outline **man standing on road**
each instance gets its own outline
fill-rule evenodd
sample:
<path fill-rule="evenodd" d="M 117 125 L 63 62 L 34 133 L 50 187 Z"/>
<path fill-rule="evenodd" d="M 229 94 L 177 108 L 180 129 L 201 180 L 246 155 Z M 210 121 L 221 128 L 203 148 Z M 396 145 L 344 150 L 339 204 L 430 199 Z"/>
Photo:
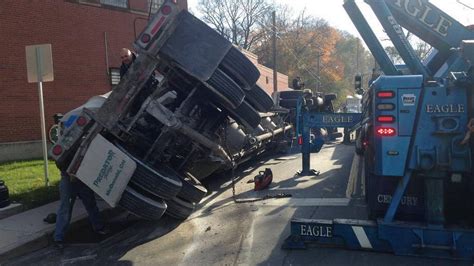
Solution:
<path fill-rule="evenodd" d="M 60 200 L 60 205 L 58 211 L 57 211 L 55 231 L 53 237 L 55 246 L 60 249 L 64 248 L 64 237 L 69 226 L 74 205 L 76 198 L 79 197 L 87 211 L 90 223 L 94 232 L 100 235 L 105 235 L 109 233 L 108 230 L 104 224 L 97 206 L 94 192 L 78 179 L 71 176 L 64 171 L 61 171 L 61 178 L 59 186 Z M 68 118 L 66 115 L 62 119 L 64 120 Z M 61 124 L 65 126 L 65 123 Z"/>
<path fill-rule="evenodd" d="M 101 218 L 96 202 L 94 193 L 92 190 L 79 180 L 70 176 L 66 173 L 62 171 L 61 174 L 61 178 L 59 186 L 60 198 L 60 205 L 57 213 L 56 226 L 54 234 L 54 243 L 57 248 L 64 248 L 64 236 L 69 226 L 74 204 L 77 196 L 79 197 L 87 211 L 90 223 L 94 232 L 100 235 L 106 235 L 108 232 Z"/>

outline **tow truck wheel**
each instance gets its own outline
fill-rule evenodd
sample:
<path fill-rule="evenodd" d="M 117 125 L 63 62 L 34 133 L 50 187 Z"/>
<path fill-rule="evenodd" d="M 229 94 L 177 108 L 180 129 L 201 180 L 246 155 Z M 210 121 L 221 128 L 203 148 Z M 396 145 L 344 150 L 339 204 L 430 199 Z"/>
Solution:
<path fill-rule="evenodd" d="M 272 99 L 260 86 L 256 85 L 250 90 L 245 92 L 246 96 L 245 100 L 247 100 L 257 111 L 262 112 L 267 112 L 271 110 L 274 104 Z"/>
<path fill-rule="evenodd" d="M 230 114 L 230 116 L 249 129 L 252 129 L 257 127 L 260 123 L 261 119 L 260 115 L 250 104 L 245 101 L 236 109 L 234 110 L 228 110 Z"/>
<path fill-rule="evenodd" d="M 232 47 L 222 60 L 221 65 L 222 69 L 238 83 L 241 84 L 241 87 L 246 90 L 251 90 L 258 79 L 260 75 L 260 73 L 253 63 L 243 54 L 236 48 Z"/>
<path fill-rule="evenodd" d="M 172 217 L 179 219 L 185 219 L 190 215 L 191 215 L 195 208 L 196 204 L 177 197 L 174 197 L 174 198 L 166 200 L 167 205 L 168 207 L 166 211 L 166 214 Z"/>
<path fill-rule="evenodd" d="M 238 84 L 233 81 L 231 77 L 230 77 L 221 70 L 217 69 L 209 79 L 206 83 L 207 83 L 209 89 L 226 103 L 228 104 L 223 104 L 235 109 L 241 104 L 245 96 L 245 94 Z"/>
<path fill-rule="evenodd" d="M 146 196 L 139 193 L 134 189 L 128 186 L 123 193 L 118 205 L 122 207 L 128 211 L 142 218 L 149 220 L 157 220 L 161 218 L 165 212 L 167 208 L 166 203 L 162 200 L 158 198 L 151 198 Z"/>
<path fill-rule="evenodd" d="M 196 179 L 193 175 L 187 172 L 181 177 L 182 183 L 182 187 L 180 191 L 177 196 L 183 199 L 190 201 L 190 202 L 199 203 L 203 197 L 207 194 L 207 189 L 202 185 L 200 181 Z"/>

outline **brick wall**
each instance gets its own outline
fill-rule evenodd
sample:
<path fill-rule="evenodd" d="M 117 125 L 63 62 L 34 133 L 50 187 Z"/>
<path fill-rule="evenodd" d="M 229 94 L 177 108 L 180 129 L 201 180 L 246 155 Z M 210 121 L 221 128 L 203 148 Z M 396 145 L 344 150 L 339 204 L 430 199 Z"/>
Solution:
<path fill-rule="evenodd" d="M 270 95 L 272 95 L 273 91 L 273 69 L 263 66 L 265 65 L 258 64 L 257 66 L 259 70 L 261 75 L 257 83 L 261 87 Z M 284 74 L 278 72 L 277 75 L 277 87 L 278 91 L 283 91 L 288 90 L 289 86 L 288 85 L 288 76 Z"/>
<path fill-rule="evenodd" d="M 273 92 L 273 69 L 267 67 L 259 63 L 257 55 L 247 51 L 241 50 L 247 57 L 250 61 L 256 65 L 260 72 L 260 76 L 257 82 L 257 84 L 261 87 L 271 96 Z M 277 72 L 277 87 L 278 91 L 288 90 L 289 86 L 288 85 L 288 76 L 284 74 Z"/>
<path fill-rule="evenodd" d="M 52 114 L 60 112 L 64 113 L 80 105 L 93 95 L 105 93 L 111 89 L 107 72 L 107 58 L 110 67 L 120 67 L 119 49 L 123 47 L 131 47 L 135 32 L 139 33 L 146 23 L 147 7 L 147 0 L 129 0 L 129 9 L 125 9 L 101 6 L 99 0 L 0 0 L 0 7 L 0 119 L 0 143 L 35 140 L 41 139 L 37 83 L 27 83 L 25 48 L 28 45 L 48 43 L 52 44 L 54 72 L 55 81 L 43 83 L 46 122 L 48 127 L 53 123 Z M 187 0 L 177 0 L 181 7 L 187 7 Z M 107 46 L 109 57 L 105 57 Z M 107 45 L 104 42 L 107 35 Z"/>

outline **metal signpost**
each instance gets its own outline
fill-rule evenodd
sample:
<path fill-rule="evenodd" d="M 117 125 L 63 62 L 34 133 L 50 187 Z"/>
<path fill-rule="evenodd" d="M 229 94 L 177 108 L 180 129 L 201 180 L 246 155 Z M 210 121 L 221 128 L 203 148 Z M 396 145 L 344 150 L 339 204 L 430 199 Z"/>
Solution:
<path fill-rule="evenodd" d="M 26 54 L 28 83 L 38 83 L 38 87 L 40 110 L 41 129 L 42 139 L 42 145 L 44 162 L 44 166 L 45 180 L 46 186 L 49 186 L 48 160 L 46 136 L 46 131 L 44 111 L 43 92 L 42 86 L 42 82 L 54 81 L 53 69 L 52 56 L 51 44 L 44 44 L 40 45 L 25 46 Z"/>

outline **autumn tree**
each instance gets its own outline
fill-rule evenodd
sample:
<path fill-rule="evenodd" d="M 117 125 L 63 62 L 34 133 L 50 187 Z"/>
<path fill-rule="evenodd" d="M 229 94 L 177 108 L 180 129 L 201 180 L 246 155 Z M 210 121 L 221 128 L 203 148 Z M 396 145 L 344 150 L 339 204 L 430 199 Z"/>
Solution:
<path fill-rule="evenodd" d="M 203 15 L 201 19 L 212 27 L 218 32 L 229 40 L 234 44 L 244 49 L 248 50 L 263 37 L 262 24 L 261 22 L 271 10 L 269 3 L 265 0 L 199 0 L 198 5 L 198 9 Z"/>
<path fill-rule="evenodd" d="M 338 101 L 344 101 L 347 94 L 354 94 L 353 87 L 353 80 L 356 72 L 366 72 L 371 57 L 358 39 L 351 35 L 340 31 L 332 27 L 323 19 L 310 16 L 304 10 L 295 15 L 288 6 L 282 5 L 270 8 L 266 0 L 200 0 L 198 8 L 203 15 L 202 19 L 233 43 L 256 54 L 259 58 L 260 63 L 273 69 L 272 39 L 273 33 L 271 11 L 276 10 L 277 60 L 277 71 L 288 75 L 290 80 L 297 76 L 302 77 L 307 88 L 327 93 L 338 93 Z M 360 63 L 360 69 L 356 68 L 356 61 Z M 357 61 L 357 54 L 359 54 L 359 60 Z"/>

